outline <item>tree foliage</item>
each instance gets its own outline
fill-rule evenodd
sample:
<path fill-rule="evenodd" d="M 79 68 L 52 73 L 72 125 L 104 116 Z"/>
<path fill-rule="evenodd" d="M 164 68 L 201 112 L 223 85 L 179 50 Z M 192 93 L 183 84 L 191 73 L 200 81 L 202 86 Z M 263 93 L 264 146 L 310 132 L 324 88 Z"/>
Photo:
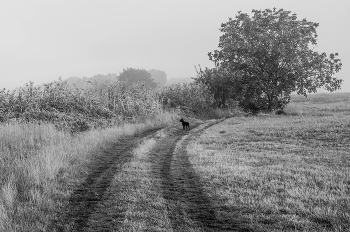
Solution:
<path fill-rule="evenodd" d="M 92 82 L 98 90 L 101 90 L 105 88 L 111 84 L 113 84 L 117 82 L 117 81 L 116 77 L 119 75 L 112 73 L 108 73 L 107 75 L 99 74 L 95 75 L 91 77 L 85 77 L 81 78 L 77 77 L 71 77 L 65 80 L 69 86 L 73 87 L 73 86 L 80 89 L 87 89 L 90 85 Z"/>
<path fill-rule="evenodd" d="M 333 77 L 335 73 L 339 72 L 342 66 L 337 52 L 328 56 L 324 53 L 320 53 L 314 50 L 317 44 L 317 36 L 316 29 L 319 25 L 318 23 L 310 22 L 305 19 L 299 20 L 296 15 L 282 9 L 278 10 L 274 9 L 252 10 L 252 16 L 245 13 L 239 12 L 234 19 L 230 18 L 228 22 L 222 24 L 220 30 L 223 34 L 220 38 L 219 49 L 208 53 L 209 57 L 215 64 L 216 68 L 209 70 L 199 70 L 197 81 L 208 84 L 216 91 L 216 96 L 223 101 L 228 98 L 234 97 L 244 109 L 255 111 L 270 111 L 276 109 L 283 109 L 289 101 L 292 91 L 305 96 L 309 93 L 316 92 L 318 88 L 324 87 L 327 91 L 334 91 L 340 88 L 342 80 Z"/>
<path fill-rule="evenodd" d="M 235 82 L 233 82 L 233 78 L 221 69 L 212 68 L 214 69 L 205 68 L 203 71 L 200 66 L 198 71 L 197 69 L 197 78 L 194 78 L 197 83 L 201 83 L 208 87 L 214 98 L 216 102 L 216 106 L 221 107 L 226 107 L 229 103 L 229 99 L 237 99 L 238 96 L 235 95 L 236 91 L 234 90 L 235 86 Z"/>
<path fill-rule="evenodd" d="M 154 82 L 156 82 L 158 87 L 164 87 L 167 81 L 167 75 L 164 71 L 155 69 L 152 69 L 147 71 L 151 74 L 151 76 Z"/>
<path fill-rule="evenodd" d="M 144 69 L 126 68 L 128 69 L 123 69 L 123 72 L 119 74 L 118 80 L 126 83 L 133 84 L 143 84 L 149 87 L 153 88 L 157 87 L 157 83 L 153 81 L 151 74 Z"/>

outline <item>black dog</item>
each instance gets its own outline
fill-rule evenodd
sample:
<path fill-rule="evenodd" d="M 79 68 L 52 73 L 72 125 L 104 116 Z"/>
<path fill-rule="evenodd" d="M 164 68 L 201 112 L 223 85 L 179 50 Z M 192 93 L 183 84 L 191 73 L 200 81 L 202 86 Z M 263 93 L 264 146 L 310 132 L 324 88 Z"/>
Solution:
<path fill-rule="evenodd" d="M 185 122 L 183 119 L 183 118 L 179 121 L 182 122 L 183 128 L 183 130 L 186 130 L 187 127 L 189 131 L 190 129 L 190 127 L 189 122 Z"/>

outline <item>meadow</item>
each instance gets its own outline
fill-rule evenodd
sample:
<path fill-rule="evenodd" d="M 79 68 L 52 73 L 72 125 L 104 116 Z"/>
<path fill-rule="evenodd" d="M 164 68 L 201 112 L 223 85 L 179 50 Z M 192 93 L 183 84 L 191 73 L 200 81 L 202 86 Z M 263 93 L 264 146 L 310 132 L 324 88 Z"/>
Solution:
<path fill-rule="evenodd" d="M 306 98 L 299 96 L 293 96 L 292 101 L 285 110 L 286 115 L 261 115 L 249 117 L 236 117 L 226 120 L 222 123 L 207 129 L 203 134 L 189 145 L 187 149 L 191 162 L 201 178 L 206 191 L 218 211 L 218 217 L 249 221 L 255 231 L 350 231 L 350 105 L 350 94 L 346 93 L 339 94 L 315 94 Z"/>
<path fill-rule="evenodd" d="M 140 231 L 148 229 L 172 231 L 172 222 L 169 218 L 174 212 L 169 211 L 169 206 L 161 192 L 162 182 L 152 171 L 154 167 L 151 150 L 167 148 L 167 144 L 156 144 L 167 134 L 163 141 L 171 140 L 173 131 L 179 139 L 182 135 L 179 118 L 186 114 L 203 119 L 235 116 L 207 129 L 199 136 L 186 142 L 189 159 L 216 211 L 218 218 L 235 218 L 249 223 L 255 231 L 345 231 L 350 229 L 350 175 L 349 171 L 350 129 L 350 94 L 318 94 L 307 97 L 293 96 L 292 101 L 285 110 L 284 115 L 264 114 L 249 116 L 234 108 L 230 110 L 214 109 L 212 96 L 199 86 L 175 85 L 155 94 L 138 86 L 128 89 L 118 86 L 110 87 L 99 92 L 90 89 L 86 92 L 69 90 L 64 83 L 59 82 L 46 87 L 44 91 L 29 86 L 18 95 L 4 91 L 0 92 L 0 187 L 0 231 L 48 231 L 66 208 L 74 189 L 86 179 L 87 169 L 93 158 L 103 153 L 105 148 L 126 136 L 136 135 L 147 130 L 166 128 L 153 138 L 145 138 L 138 148 L 134 150 L 132 160 L 123 165 L 120 172 L 116 173 L 105 194 L 106 202 L 116 209 L 125 211 L 125 218 L 118 223 L 122 230 Z M 203 124 L 202 120 L 191 118 L 191 123 Z M 189 222 L 187 229 L 196 227 Z M 102 205 L 99 210 L 107 208 Z"/>

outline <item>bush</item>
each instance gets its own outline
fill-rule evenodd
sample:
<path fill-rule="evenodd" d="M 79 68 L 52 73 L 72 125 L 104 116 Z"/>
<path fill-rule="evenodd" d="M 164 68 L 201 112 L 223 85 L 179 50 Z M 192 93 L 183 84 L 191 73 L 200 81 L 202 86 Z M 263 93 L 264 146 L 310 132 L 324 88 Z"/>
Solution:
<path fill-rule="evenodd" d="M 163 88 L 158 94 L 159 99 L 164 107 L 173 108 L 180 108 L 181 110 L 189 113 L 192 112 L 196 114 L 203 114 L 214 107 L 215 101 L 213 96 L 205 85 L 197 83 L 192 83 L 188 84 L 184 83 L 182 84 L 174 84 L 170 86 Z"/>

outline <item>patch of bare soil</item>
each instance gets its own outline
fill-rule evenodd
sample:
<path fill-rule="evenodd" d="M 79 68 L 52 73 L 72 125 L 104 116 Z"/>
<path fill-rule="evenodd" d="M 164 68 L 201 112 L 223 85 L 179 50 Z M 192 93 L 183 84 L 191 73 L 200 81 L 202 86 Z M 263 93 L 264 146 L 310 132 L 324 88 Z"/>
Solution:
<path fill-rule="evenodd" d="M 246 224 L 234 218 L 225 219 L 217 217 L 215 208 L 206 194 L 199 177 L 196 173 L 188 159 L 188 155 L 186 151 L 186 147 L 193 138 L 200 135 L 205 129 L 221 121 L 222 120 L 208 123 L 201 126 L 190 132 L 182 131 L 176 131 L 171 135 L 160 140 L 151 153 L 150 158 L 153 163 L 153 172 L 154 178 L 161 178 L 161 190 L 168 204 L 169 217 L 172 223 L 172 227 L 174 231 L 251 231 Z"/>

